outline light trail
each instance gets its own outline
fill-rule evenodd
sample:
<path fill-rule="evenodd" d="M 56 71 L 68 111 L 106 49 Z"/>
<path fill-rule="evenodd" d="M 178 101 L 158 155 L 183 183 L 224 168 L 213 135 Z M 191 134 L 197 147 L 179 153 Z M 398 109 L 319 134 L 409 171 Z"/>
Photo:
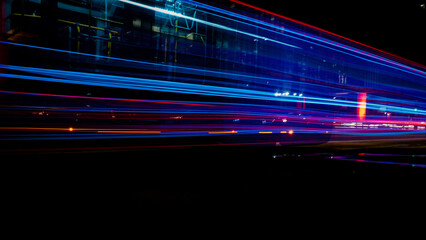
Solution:
<path fill-rule="evenodd" d="M 164 9 L 143 4 L 127 0 L 119 0 L 119 1 L 133 5 L 139 7 L 166 14 L 186 19 L 203 24 L 216 28 L 224 30 L 241 34 L 252 37 L 269 41 L 285 46 L 295 48 L 301 48 L 297 46 L 296 46 L 276 40 L 272 39 L 269 39 L 263 36 L 258 35 L 243 31 L 238 30 L 233 28 L 218 24 L 206 21 L 192 17 L 186 16 L 182 14 L 171 11 Z"/>
<path fill-rule="evenodd" d="M 412 61 L 390 53 L 384 51 L 373 47 L 345 37 L 328 31 L 300 21 L 269 11 L 250 4 L 237 0 L 229 0 L 232 2 L 251 8 L 283 19 L 299 24 L 303 26 L 323 32 L 336 37 L 339 39 L 343 39 L 356 44 L 356 45 L 360 45 L 368 48 L 391 56 L 404 61 L 410 64 L 413 64 L 420 67 L 421 68 L 426 68 L 426 66 L 420 64 Z M 378 57 L 382 60 L 387 60 L 381 57 Z M 366 53 L 370 56 L 371 54 Z M 356 51 L 360 51 L 355 49 L 354 49 Z M 413 71 L 413 68 L 409 68 L 412 69 Z M 379 56 L 374 56 L 377 57 Z"/>
<path fill-rule="evenodd" d="M 266 23 L 268 22 L 261 21 L 228 11 L 213 7 L 193 1 L 187 0 L 186 2 L 209 9 L 216 12 L 220 12 L 227 15 L 231 15 L 240 19 L 243 19 L 254 23 L 254 25 L 229 18 L 223 16 L 215 15 L 221 18 L 245 24 L 271 32 L 286 37 L 294 38 L 300 41 L 302 41 L 339 52 L 358 58 L 377 64 L 401 70 L 411 74 L 417 74 L 420 76 L 426 77 L 425 72 L 391 60 L 381 57 L 377 55 L 360 50 L 334 41 L 298 31 L 293 30 L 290 28 L 283 28 L 279 26 Z M 426 67 L 419 64 L 372 47 L 324 30 L 286 17 L 245 3 L 240 1 L 231 1 L 269 14 L 275 16 L 297 23 L 301 25 L 321 31 L 339 38 L 340 39 L 344 39 L 349 41 L 392 56 L 411 64 L 414 64 L 422 69 Z M 272 29 L 263 28 L 258 26 L 259 24 L 265 26 L 272 27 Z M 350 53 L 349 52 L 355 53 L 365 57 L 361 57 Z M 379 61 L 375 61 L 365 58 L 368 57 Z M 281 33 L 280 30 L 285 30 L 285 33 Z M 174 15 L 174 12 L 167 11 L 171 14 Z M 350 52 L 341 51 L 341 49 L 343 49 Z M 287 33 L 291 33 L 297 36 L 290 35 Z M 131 1 L 122 1 L 125 2 L 133 2 Z M 305 38 L 310 39 L 310 40 L 303 39 Z M 386 65 L 382 62 L 388 63 Z M 387 65 L 389 64 L 394 66 Z"/>
<path fill-rule="evenodd" d="M 4 65 L 0 65 L 0 68 L 24 71 L 40 74 L 53 73 L 57 76 L 69 76 L 72 78 L 64 79 L 46 77 L 30 76 L 26 75 L 4 74 L 0 73 L 0 77 L 23 79 L 53 82 L 77 84 L 97 86 L 121 88 L 155 91 L 163 91 L 179 93 L 213 96 L 261 100 L 289 102 L 300 102 L 299 96 L 288 96 L 279 98 L 272 96 L 269 92 L 223 87 L 177 82 L 163 81 L 150 79 L 132 78 L 128 77 L 99 74 L 76 72 L 48 69 L 43 69 Z M 308 97 L 305 96 L 305 102 L 312 104 L 341 106 L 352 107 L 359 107 L 358 102 L 354 101 L 335 100 L 326 98 Z M 426 111 L 419 108 L 409 108 L 369 103 L 369 109 L 379 110 L 384 107 L 393 112 L 404 113 L 415 113 L 418 115 L 425 115 Z"/>
<path fill-rule="evenodd" d="M 203 75 L 208 74 L 211 76 L 223 76 L 227 78 L 238 79 L 244 79 L 244 78 L 256 80 L 257 81 L 262 79 L 270 81 L 282 82 L 285 81 L 291 83 L 295 83 L 295 81 L 287 79 L 281 79 L 273 78 L 266 76 L 256 76 L 244 74 L 229 72 L 214 71 L 206 69 L 200 69 L 182 66 L 172 66 L 168 65 L 136 60 L 119 58 L 76 52 L 49 48 L 29 45 L 9 42 L 0 41 L 0 43 L 25 47 L 56 52 L 72 54 L 80 55 L 84 56 L 104 59 L 109 60 L 109 59 L 124 62 L 139 64 L 141 64 L 136 67 L 150 66 L 161 67 L 165 71 L 175 71 L 178 69 L 182 73 L 197 74 L 201 74 Z M 402 86 L 398 86 L 394 91 L 403 88 L 409 91 L 416 91 L 416 88 L 410 88 Z M 384 83 L 388 89 L 394 87 L 394 85 Z M 311 84 L 321 89 L 322 86 L 318 84 Z M 318 79 L 314 79 L 316 82 L 317 80 L 326 82 L 326 80 Z M 418 95 L 426 99 L 423 93 Z M 303 84 L 311 85 L 309 82 Z M 418 83 L 425 80 L 421 79 Z M 296 77 L 302 77 L 300 74 Z"/>
<path fill-rule="evenodd" d="M 316 36 L 314 32 L 323 30 L 300 23 L 290 25 L 284 21 L 268 22 L 233 9 L 223 9 L 188 0 L 182 1 L 200 9 L 196 18 L 159 7 L 126 0 L 120 0 L 135 12 L 151 16 L 156 19 L 149 23 L 156 29 L 126 29 L 127 25 L 122 26 L 120 39 L 110 39 L 107 45 L 99 39 L 93 40 L 100 48 L 111 45 L 118 47 L 113 54 L 104 54 L 100 51 L 72 51 L 73 47 L 62 49 L 0 40 L 1 45 L 10 58 L 0 63 L 0 125 L 0 139 L 3 143 L 45 140 L 57 142 L 61 140 L 142 140 L 141 148 L 176 146 L 176 142 L 183 146 L 281 145 L 299 143 L 327 142 L 331 135 L 352 139 L 381 137 L 390 138 L 394 136 L 419 138 L 426 134 L 425 82 L 426 76 L 423 66 L 390 55 L 381 51 L 328 32 L 325 36 Z M 171 27 L 169 17 L 180 18 L 195 22 L 196 33 L 203 36 L 203 41 L 197 41 L 193 33 Z M 136 40 L 131 38 L 132 30 L 141 35 Z M 67 41 L 65 46 L 82 38 L 78 37 Z M 309 29 L 298 28 L 296 24 L 301 24 Z"/>

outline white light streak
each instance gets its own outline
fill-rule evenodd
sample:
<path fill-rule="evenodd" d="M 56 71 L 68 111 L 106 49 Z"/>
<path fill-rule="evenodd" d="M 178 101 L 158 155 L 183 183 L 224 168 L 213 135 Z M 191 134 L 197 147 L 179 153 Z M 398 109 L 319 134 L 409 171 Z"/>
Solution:
<path fill-rule="evenodd" d="M 130 4 L 139 7 L 158 12 L 177 17 L 186 19 L 203 24 L 216 28 L 221 29 L 228 31 L 235 32 L 245 35 L 257 38 L 266 40 L 282 45 L 286 46 L 300 49 L 300 47 L 299 47 L 279 41 L 272 39 L 268 39 L 265 37 L 247 32 L 228 27 L 218 24 L 206 21 L 192 17 L 186 16 L 180 13 L 178 13 L 168 10 L 139 3 L 127 0 L 119 0 L 122 2 Z"/>

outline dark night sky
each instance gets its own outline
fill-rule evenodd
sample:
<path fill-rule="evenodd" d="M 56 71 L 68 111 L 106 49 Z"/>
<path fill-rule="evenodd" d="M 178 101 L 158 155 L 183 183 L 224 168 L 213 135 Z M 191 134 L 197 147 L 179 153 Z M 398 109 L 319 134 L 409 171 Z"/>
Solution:
<path fill-rule="evenodd" d="M 426 4 L 426 0 L 396 0 L 392 1 L 372 0 L 346 0 L 342 1 L 330 0 L 318 0 L 314 1 L 298 0 L 242 0 L 242 1 L 268 10 L 315 26 L 374 47 L 400 56 L 404 58 L 426 65 L 426 9 L 420 4 Z"/>

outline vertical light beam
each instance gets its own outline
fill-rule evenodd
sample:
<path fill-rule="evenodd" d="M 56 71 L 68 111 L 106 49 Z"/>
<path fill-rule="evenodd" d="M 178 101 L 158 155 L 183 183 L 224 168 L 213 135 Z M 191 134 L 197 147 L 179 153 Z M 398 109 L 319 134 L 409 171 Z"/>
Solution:
<path fill-rule="evenodd" d="M 358 93 L 358 107 L 357 105 L 358 118 L 360 121 L 364 121 L 365 120 L 366 112 L 366 107 L 367 93 L 363 92 L 362 93 Z"/>

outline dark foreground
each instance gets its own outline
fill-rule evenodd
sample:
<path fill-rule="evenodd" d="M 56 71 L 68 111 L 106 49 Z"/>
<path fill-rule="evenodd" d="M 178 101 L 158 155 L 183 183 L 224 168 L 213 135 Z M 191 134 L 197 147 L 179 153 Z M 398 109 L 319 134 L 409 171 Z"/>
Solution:
<path fill-rule="evenodd" d="M 346 214 L 356 214 L 355 209 L 371 206 L 401 207 L 406 211 L 412 212 L 425 203 L 424 188 L 426 176 L 426 140 L 419 139 L 407 141 L 370 141 L 334 142 L 312 145 L 296 145 L 276 147 L 203 147 L 163 149 L 99 149 L 83 151 L 70 151 L 65 148 L 54 151 L 38 152 L 2 152 L 3 174 L 7 188 L 7 198 L 11 200 L 11 208 L 15 217 L 29 214 L 34 221 L 41 215 L 52 214 L 60 219 L 67 218 L 85 222 L 95 217 L 108 218 L 113 216 L 131 224 L 141 221 L 162 220 L 166 216 L 174 215 L 174 219 L 191 214 L 206 216 L 220 212 L 225 215 L 240 210 L 239 216 L 261 211 L 272 214 L 280 209 L 288 213 L 298 214 L 305 209 L 325 211 L 329 206 L 337 206 Z"/>

